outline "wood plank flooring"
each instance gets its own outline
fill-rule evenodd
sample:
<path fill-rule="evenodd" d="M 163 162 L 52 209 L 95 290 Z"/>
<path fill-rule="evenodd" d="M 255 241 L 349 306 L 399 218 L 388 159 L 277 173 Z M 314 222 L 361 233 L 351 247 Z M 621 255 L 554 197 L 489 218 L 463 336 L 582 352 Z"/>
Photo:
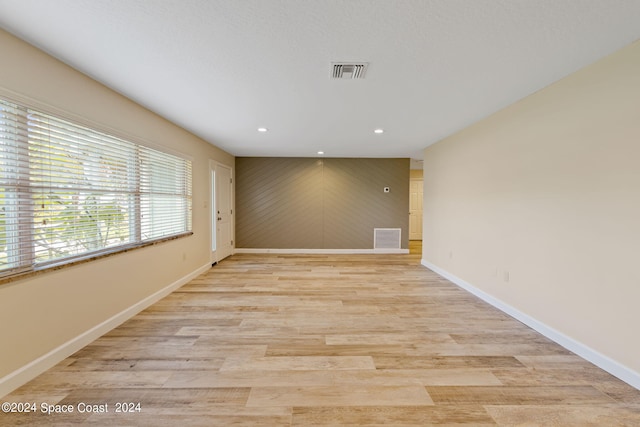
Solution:
<path fill-rule="evenodd" d="M 640 392 L 602 371 L 418 264 L 420 255 L 270 255 L 236 254 L 0 401 L 8 401 L 74 405 L 74 414 L 0 414 L 0 425 L 236 426 L 318 426 L 322 425 L 467 426 L 640 426 Z M 109 413 L 79 413 L 79 403 L 108 405 Z M 117 402 L 140 402 L 140 412 L 115 413 Z"/>

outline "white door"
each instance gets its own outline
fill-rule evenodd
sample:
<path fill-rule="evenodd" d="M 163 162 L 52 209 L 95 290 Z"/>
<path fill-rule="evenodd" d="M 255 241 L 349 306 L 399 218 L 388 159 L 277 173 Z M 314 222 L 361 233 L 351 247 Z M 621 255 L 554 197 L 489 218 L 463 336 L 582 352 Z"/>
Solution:
<path fill-rule="evenodd" d="M 232 171 L 229 167 L 218 164 L 215 167 L 215 208 L 213 212 L 216 224 L 215 231 L 215 244 L 216 261 L 220 261 L 225 258 L 231 255 L 233 250 L 233 241 L 232 182 Z"/>
<path fill-rule="evenodd" d="M 423 193 L 423 183 L 422 179 L 412 179 L 410 182 L 410 210 L 409 233 L 409 240 L 422 240 Z"/>
<path fill-rule="evenodd" d="M 212 263 L 217 262 L 217 256 L 216 252 L 217 242 L 216 243 L 217 235 L 217 226 L 216 203 L 216 181 L 215 164 L 210 160 L 210 185 L 211 193 L 210 191 L 211 221 L 210 225 L 211 235 L 210 244 L 211 250 L 210 259 Z"/>

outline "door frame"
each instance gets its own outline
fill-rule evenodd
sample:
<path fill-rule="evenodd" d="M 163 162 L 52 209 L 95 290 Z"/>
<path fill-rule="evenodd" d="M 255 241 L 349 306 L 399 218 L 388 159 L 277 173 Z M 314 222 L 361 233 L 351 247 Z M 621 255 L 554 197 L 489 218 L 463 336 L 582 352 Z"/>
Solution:
<path fill-rule="evenodd" d="M 231 248 L 231 256 L 235 251 L 235 184 L 234 167 L 209 159 L 209 174 L 208 183 L 209 191 L 209 210 L 208 214 L 209 230 L 209 241 L 210 263 L 213 265 L 220 261 L 217 249 L 218 249 L 217 216 L 217 208 L 218 204 L 216 188 L 216 169 L 222 167 L 229 170 L 231 179 L 230 188 L 230 204 L 231 206 L 230 223 L 232 243 Z"/>
<path fill-rule="evenodd" d="M 424 213 L 424 187 L 422 192 L 423 200 L 421 207 L 420 205 L 420 210 L 421 214 L 419 219 L 421 224 L 421 228 L 420 239 L 412 239 L 411 228 L 411 218 L 409 218 L 409 226 L 408 228 L 409 240 L 422 240 L 424 231 L 423 221 Z M 410 178 L 410 201 L 409 199 L 410 205 L 410 212 L 411 210 L 411 183 L 416 182 L 420 182 L 423 186 L 424 182 L 422 177 L 418 178 L 417 177 L 413 178 Z M 411 216 L 411 211 L 410 214 Z"/>

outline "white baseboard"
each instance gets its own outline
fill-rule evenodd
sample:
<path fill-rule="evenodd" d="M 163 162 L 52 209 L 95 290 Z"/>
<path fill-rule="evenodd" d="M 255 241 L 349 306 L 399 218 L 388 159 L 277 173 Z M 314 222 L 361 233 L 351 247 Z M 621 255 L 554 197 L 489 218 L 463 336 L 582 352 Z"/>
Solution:
<path fill-rule="evenodd" d="M 635 371 L 600 353 L 580 342 L 560 332 L 483 291 L 454 275 L 423 259 L 421 264 L 488 303 L 523 323 L 560 345 L 590 362 L 639 390 L 640 390 L 640 373 Z"/>
<path fill-rule="evenodd" d="M 236 248 L 233 253 L 265 254 L 269 253 L 278 254 L 408 254 L 410 249 L 278 249 L 256 248 Z"/>
<path fill-rule="evenodd" d="M 201 274 L 211 268 L 211 263 L 207 264 L 156 292 L 90 329 L 75 337 L 33 361 L 0 379 L 0 397 L 8 394 L 57 364 L 74 353 L 121 324 Z"/>

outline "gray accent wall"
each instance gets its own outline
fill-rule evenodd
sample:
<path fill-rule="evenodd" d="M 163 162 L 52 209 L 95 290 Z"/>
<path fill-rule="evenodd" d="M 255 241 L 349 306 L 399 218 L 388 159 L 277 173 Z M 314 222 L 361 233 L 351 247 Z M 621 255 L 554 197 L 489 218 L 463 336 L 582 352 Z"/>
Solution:
<path fill-rule="evenodd" d="M 408 248 L 409 195 L 410 159 L 310 158 L 272 158 L 238 157 L 236 161 L 236 248 L 301 249 L 373 249 L 373 228 L 402 228 L 402 248 Z M 390 193 L 383 192 L 384 187 L 390 187 Z"/>

